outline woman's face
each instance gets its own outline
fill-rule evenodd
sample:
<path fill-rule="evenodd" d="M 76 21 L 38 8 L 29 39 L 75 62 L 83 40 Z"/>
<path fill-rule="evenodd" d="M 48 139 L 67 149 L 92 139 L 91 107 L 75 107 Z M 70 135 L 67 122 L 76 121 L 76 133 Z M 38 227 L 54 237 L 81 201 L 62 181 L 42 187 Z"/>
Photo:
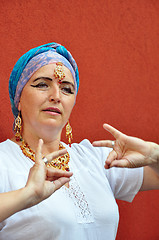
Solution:
<path fill-rule="evenodd" d="M 63 69 L 65 76 L 63 80 L 59 81 L 59 79 L 54 77 L 54 71 L 56 67 L 56 64 L 50 64 L 42 67 L 36 71 L 27 83 L 24 88 L 22 92 L 18 108 L 21 112 L 23 121 L 23 127 L 24 131 L 27 130 L 32 131 L 32 133 L 41 129 L 56 129 L 57 133 L 62 130 L 64 126 L 69 118 L 75 102 L 75 90 L 74 81 L 71 73 L 69 69 L 64 66 L 63 65 Z"/>

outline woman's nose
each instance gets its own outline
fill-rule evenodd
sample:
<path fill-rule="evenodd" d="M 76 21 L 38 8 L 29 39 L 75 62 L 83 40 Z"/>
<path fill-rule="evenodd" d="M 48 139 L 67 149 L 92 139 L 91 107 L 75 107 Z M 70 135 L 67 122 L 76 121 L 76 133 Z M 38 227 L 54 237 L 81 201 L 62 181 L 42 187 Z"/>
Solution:
<path fill-rule="evenodd" d="M 55 101 L 56 102 L 60 102 L 60 90 L 58 85 L 56 84 L 54 84 L 54 85 L 50 90 L 49 100 L 50 102 Z"/>

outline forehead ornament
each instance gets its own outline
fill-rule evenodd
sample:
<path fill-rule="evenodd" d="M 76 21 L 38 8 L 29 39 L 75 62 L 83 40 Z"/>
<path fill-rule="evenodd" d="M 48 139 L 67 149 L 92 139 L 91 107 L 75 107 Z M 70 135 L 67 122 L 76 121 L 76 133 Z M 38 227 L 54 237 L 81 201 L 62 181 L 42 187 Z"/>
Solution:
<path fill-rule="evenodd" d="M 59 78 L 57 79 L 62 80 L 65 76 L 63 69 L 63 64 L 61 62 L 57 62 L 56 65 L 54 72 L 54 73 L 55 78 Z"/>

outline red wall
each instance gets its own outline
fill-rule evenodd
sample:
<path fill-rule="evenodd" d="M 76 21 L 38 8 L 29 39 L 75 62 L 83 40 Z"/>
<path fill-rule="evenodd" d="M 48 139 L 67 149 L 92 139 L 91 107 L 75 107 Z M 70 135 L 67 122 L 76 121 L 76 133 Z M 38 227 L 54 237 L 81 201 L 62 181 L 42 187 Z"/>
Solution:
<path fill-rule="evenodd" d="M 1 141 L 11 136 L 13 119 L 8 94 L 8 80 L 12 67 L 20 56 L 31 48 L 45 43 L 54 41 L 62 44 L 71 51 L 78 64 L 80 73 L 80 88 L 76 105 L 70 120 L 74 131 L 74 141 L 80 142 L 84 137 L 91 140 L 109 138 L 111 137 L 102 129 L 102 123 L 107 122 L 128 134 L 137 136 L 147 140 L 158 142 L 159 128 L 159 112 L 158 108 L 159 102 L 159 86 L 158 82 L 159 76 L 159 0 L 99 0 L 82 0 L 78 1 L 68 0 L 32 0 L 28 1 L 14 0 L 1 0 L 0 3 L 0 46 L 1 50 L 0 65 L 0 93 L 1 97 L 0 118 L 1 122 L 0 127 L 0 139 Z M 158 202 L 159 196 L 159 191 L 142 193 L 137 196 L 132 204 L 123 202 L 119 202 L 120 214 L 120 223 L 117 240 L 142 240 L 159 239 L 159 230 L 158 226 L 159 206 Z"/>

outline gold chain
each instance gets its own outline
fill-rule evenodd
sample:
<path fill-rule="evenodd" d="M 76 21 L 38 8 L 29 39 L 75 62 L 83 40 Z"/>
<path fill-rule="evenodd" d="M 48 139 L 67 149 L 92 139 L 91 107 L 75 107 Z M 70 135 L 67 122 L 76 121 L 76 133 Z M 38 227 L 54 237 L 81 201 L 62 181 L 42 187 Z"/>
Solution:
<path fill-rule="evenodd" d="M 67 153 L 54 159 L 50 162 L 45 165 L 48 167 L 53 167 L 57 169 L 60 169 L 65 171 L 69 171 L 69 167 L 68 165 L 70 158 L 68 151 Z M 23 139 L 22 141 L 22 145 L 20 147 L 24 155 L 28 157 L 35 162 L 35 153 Z M 61 143 L 59 145 L 59 150 L 64 149 L 65 149 Z"/>

